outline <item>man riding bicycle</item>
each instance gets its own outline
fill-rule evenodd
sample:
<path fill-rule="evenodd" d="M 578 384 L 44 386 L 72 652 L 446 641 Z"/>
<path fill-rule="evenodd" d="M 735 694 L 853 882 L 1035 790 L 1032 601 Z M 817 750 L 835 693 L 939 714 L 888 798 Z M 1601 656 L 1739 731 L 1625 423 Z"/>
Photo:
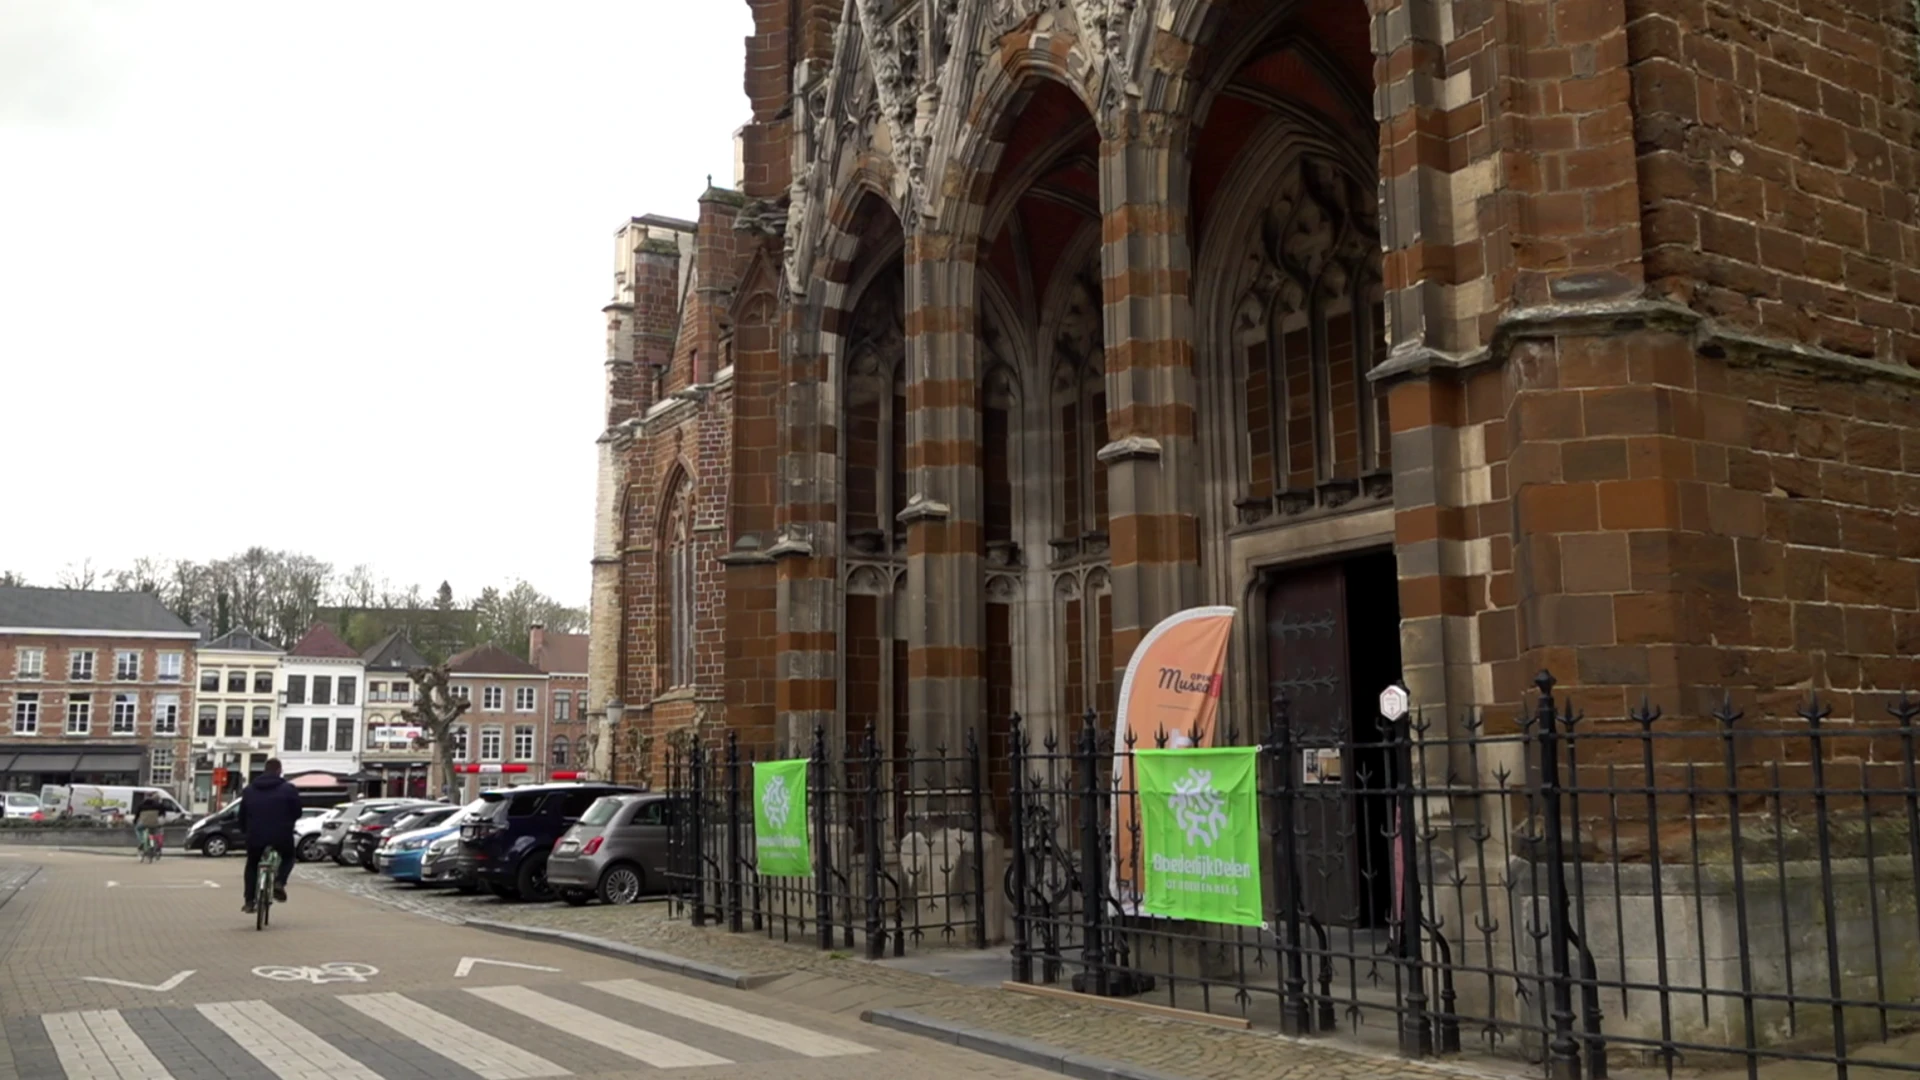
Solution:
<path fill-rule="evenodd" d="M 279 853 L 279 867 L 273 891 L 273 901 L 283 902 L 287 900 L 286 888 L 295 860 L 294 826 L 303 812 L 299 792 L 282 777 L 283 766 L 278 758 L 266 760 L 263 773 L 252 781 L 241 794 L 238 822 L 246 833 L 247 855 L 244 884 L 244 913 L 255 912 L 258 871 L 264 854 L 270 847 Z"/>
<path fill-rule="evenodd" d="M 144 855 L 150 848 L 157 856 L 163 837 L 161 830 L 164 811 L 164 806 L 156 793 L 149 792 L 144 795 L 135 810 L 134 824 L 139 847 Z"/>

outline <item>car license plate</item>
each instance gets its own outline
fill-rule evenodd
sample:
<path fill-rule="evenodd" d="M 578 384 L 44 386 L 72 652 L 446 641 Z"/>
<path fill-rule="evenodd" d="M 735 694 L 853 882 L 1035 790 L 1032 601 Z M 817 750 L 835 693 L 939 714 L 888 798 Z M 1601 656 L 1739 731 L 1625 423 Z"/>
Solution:
<path fill-rule="evenodd" d="M 559 853 L 566 854 L 571 854 L 579 849 L 579 844 L 577 841 L 569 840 L 563 842 L 559 848 Z"/>

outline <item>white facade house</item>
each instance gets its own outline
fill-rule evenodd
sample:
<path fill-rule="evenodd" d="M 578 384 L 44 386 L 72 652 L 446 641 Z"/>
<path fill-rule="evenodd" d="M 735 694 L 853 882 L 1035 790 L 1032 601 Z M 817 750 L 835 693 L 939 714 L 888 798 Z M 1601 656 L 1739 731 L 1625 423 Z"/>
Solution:
<path fill-rule="evenodd" d="M 315 624 L 283 658 L 278 675 L 278 703 L 281 719 L 278 754 L 288 776 L 317 772 L 332 773 L 344 778 L 359 772 L 366 667 L 361 655 L 343 642 L 326 624 Z"/>
<path fill-rule="evenodd" d="M 190 798 L 193 810 L 204 812 L 231 801 L 264 766 L 265 761 L 278 750 L 281 729 L 277 695 L 280 688 L 277 674 L 284 651 L 243 629 L 235 629 L 196 649 L 198 678 L 192 729 L 193 783 Z"/>

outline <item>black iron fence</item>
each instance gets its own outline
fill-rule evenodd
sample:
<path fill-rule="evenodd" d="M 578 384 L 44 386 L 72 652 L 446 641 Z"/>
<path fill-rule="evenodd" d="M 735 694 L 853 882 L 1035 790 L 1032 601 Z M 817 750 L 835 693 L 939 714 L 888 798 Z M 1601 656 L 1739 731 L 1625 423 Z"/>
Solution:
<path fill-rule="evenodd" d="M 1625 720 L 1588 721 L 1555 699 L 1551 677 L 1541 676 L 1537 706 L 1501 731 L 1476 718 L 1446 726 L 1414 715 L 1313 736 L 1299 733 L 1278 700 L 1260 752 L 1265 927 L 1241 927 L 1142 917 L 1114 884 L 1116 852 L 1138 880 L 1139 824 L 1129 813 L 1116 845 L 1114 807 L 1138 794 L 1115 783 L 1136 747 L 1115 748 L 1089 716 L 1077 733 L 1037 735 L 1013 721 L 1010 859 L 1002 883 L 1012 906 L 1013 978 L 1245 1017 L 1299 1035 L 1345 1034 L 1414 1056 L 1478 1053 L 1536 1061 L 1550 1078 L 1605 1077 L 1617 1066 L 1728 1069 L 1755 1077 L 1786 1061 L 1920 1074 L 1920 790 L 1914 771 L 1920 701 L 1856 702 L 1861 717 L 1841 723 L 1816 699 L 1787 719 L 1751 720 L 1728 704 L 1702 722 L 1673 723 L 1645 706 Z"/>
<path fill-rule="evenodd" d="M 754 754 L 742 749 L 734 732 L 718 745 L 695 740 L 667 752 L 667 789 L 677 800 L 670 853 L 673 906 L 697 925 L 719 924 L 734 932 L 753 931 L 788 941 L 814 942 L 822 949 L 863 949 L 867 957 L 899 956 L 920 945 L 984 947 L 989 938 L 986 883 L 988 839 L 979 748 L 970 732 L 962 750 L 886 755 L 870 736 L 852 756 L 831 752 L 823 731 L 816 730 L 807 762 L 806 826 L 813 872 L 800 877 L 760 873 L 753 801 Z"/>

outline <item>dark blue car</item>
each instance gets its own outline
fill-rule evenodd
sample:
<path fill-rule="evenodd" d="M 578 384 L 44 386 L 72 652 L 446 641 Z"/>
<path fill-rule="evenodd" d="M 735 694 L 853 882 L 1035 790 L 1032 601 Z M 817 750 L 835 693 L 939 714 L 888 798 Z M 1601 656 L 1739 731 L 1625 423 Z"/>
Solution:
<path fill-rule="evenodd" d="M 602 783 L 553 783 L 483 792 L 480 806 L 461 827 L 462 844 L 472 854 L 477 882 L 499 898 L 546 901 L 554 896 L 546 874 L 549 854 L 560 837 L 602 796 L 640 792 L 640 788 Z"/>

